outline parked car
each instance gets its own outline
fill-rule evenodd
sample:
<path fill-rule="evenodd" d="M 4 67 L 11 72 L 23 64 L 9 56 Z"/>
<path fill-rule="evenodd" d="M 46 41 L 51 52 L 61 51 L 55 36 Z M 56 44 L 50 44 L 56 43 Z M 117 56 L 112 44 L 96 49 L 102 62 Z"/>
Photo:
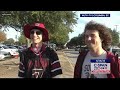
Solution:
<path fill-rule="evenodd" d="M 21 53 L 25 48 L 21 46 L 15 45 L 13 46 L 17 48 L 19 53 Z"/>
<path fill-rule="evenodd" d="M 79 51 L 80 50 L 80 46 L 76 46 L 75 49 L 75 51 Z"/>
<path fill-rule="evenodd" d="M 5 58 L 4 54 L 0 54 L 0 60 L 3 60 Z"/>
<path fill-rule="evenodd" d="M 13 49 L 8 47 L 4 45 L 0 45 L 0 52 L 8 53 L 12 56 L 14 57 L 15 56 L 19 55 L 18 50 L 17 49 Z"/>
<path fill-rule="evenodd" d="M 83 51 L 87 51 L 88 49 L 89 48 L 85 45 L 83 46 L 77 46 L 75 49 L 75 51 L 79 51 L 79 53 Z"/>
<path fill-rule="evenodd" d="M 57 51 L 57 49 L 56 44 L 52 43 L 49 43 L 48 46 L 49 47 L 56 51 Z"/>
<path fill-rule="evenodd" d="M 11 57 L 11 56 L 9 52 L 0 51 L 0 60 L 4 60 L 6 58 Z"/>
<path fill-rule="evenodd" d="M 112 48 L 108 48 L 108 51 L 112 52 L 115 56 L 116 55 L 118 54 L 118 58 L 120 58 L 120 48 L 114 48 L 110 47 Z"/>
<path fill-rule="evenodd" d="M 85 45 L 86 46 L 81 46 L 80 48 L 80 52 L 83 51 L 88 51 L 88 47 Z"/>

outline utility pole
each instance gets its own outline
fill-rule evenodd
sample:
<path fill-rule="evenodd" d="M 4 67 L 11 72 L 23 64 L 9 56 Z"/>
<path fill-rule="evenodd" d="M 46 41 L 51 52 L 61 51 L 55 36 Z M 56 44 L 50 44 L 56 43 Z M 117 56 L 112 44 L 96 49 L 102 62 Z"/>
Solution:
<path fill-rule="evenodd" d="M 2 25 L 0 23 L 0 31 L 2 29 Z"/>
<path fill-rule="evenodd" d="M 116 32 L 117 30 L 117 26 L 119 25 L 115 25 L 116 27 Z"/>
<path fill-rule="evenodd" d="M 119 39 L 119 43 L 120 41 L 120 36 L 118 31 Z M 117 26 L 119 25 L 115 25 L 116 27 L 116 33 L 117 31 Z"/>

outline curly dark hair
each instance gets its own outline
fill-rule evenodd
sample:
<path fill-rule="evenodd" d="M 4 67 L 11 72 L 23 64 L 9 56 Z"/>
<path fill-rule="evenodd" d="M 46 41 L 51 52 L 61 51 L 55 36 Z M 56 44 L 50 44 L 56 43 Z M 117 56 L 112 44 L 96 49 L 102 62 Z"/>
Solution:
<path fill-rule="evenodd" d="M 87 23 L 84 30 L 84 34 L 87 30 L 97 30 L 99 33 L 99 35 L 102 41 L 102 47 L 105 49 L 107 49 L 111 43 L 112 41 L 112 37 L 108 27 L 106 27 L 106 26 L 101 24 L 94 21 L 91 21 Z"/>

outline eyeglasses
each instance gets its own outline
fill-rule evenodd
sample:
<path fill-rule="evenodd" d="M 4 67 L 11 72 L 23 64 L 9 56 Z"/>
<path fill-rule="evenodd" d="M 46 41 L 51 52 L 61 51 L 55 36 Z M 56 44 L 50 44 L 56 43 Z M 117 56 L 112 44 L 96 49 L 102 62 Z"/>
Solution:
<path fill-rule="evenodd" d="M 36 33 L 38 35 L 42 34 L 42 31 L 38 30 L 40 31 L 31 31 L 30 34 L 32 34 Z"/>

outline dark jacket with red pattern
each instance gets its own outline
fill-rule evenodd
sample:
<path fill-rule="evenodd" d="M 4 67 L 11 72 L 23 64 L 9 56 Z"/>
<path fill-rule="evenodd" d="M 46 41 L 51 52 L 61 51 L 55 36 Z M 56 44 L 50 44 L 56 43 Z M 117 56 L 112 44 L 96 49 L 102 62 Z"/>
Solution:
<path fill-rule="evenodd" d="M 110 60 L 110 63 L 111 73 L 106 75 L 108 76 L 106 77 L 111 78 L 119 78 L 120 76 L 120 60 L 117 59 L 119 58 L 112 53 L 111 52 L 107 52 L 107 54 L 106 58 Z M 78 57 L 77 60 L 74 70 L 74 78 L 81 78 L 82 68 L 83 63 L 86 55 L 87 55 L 88 51 L 86 52 L 81 52 Z"/>
<path fill-rule="evenodd" d="M 32 50 L 32 47 L 30 47 L 22 52 L 20 55 L 20 62 L 19 66 L 18 77 L 27 78 L 38 78 L 38 75 L 39 77 L 40 78 L 51 78 L 57 75 L 62 74 L 62 71 L 58 56 L 57 57 L 57 53 L 52 49 L 43 44 L 41 50 L 40 49 L 39 54 L 35 54 Z M 41 74 L 39 75 L 37 74 Z"/>

